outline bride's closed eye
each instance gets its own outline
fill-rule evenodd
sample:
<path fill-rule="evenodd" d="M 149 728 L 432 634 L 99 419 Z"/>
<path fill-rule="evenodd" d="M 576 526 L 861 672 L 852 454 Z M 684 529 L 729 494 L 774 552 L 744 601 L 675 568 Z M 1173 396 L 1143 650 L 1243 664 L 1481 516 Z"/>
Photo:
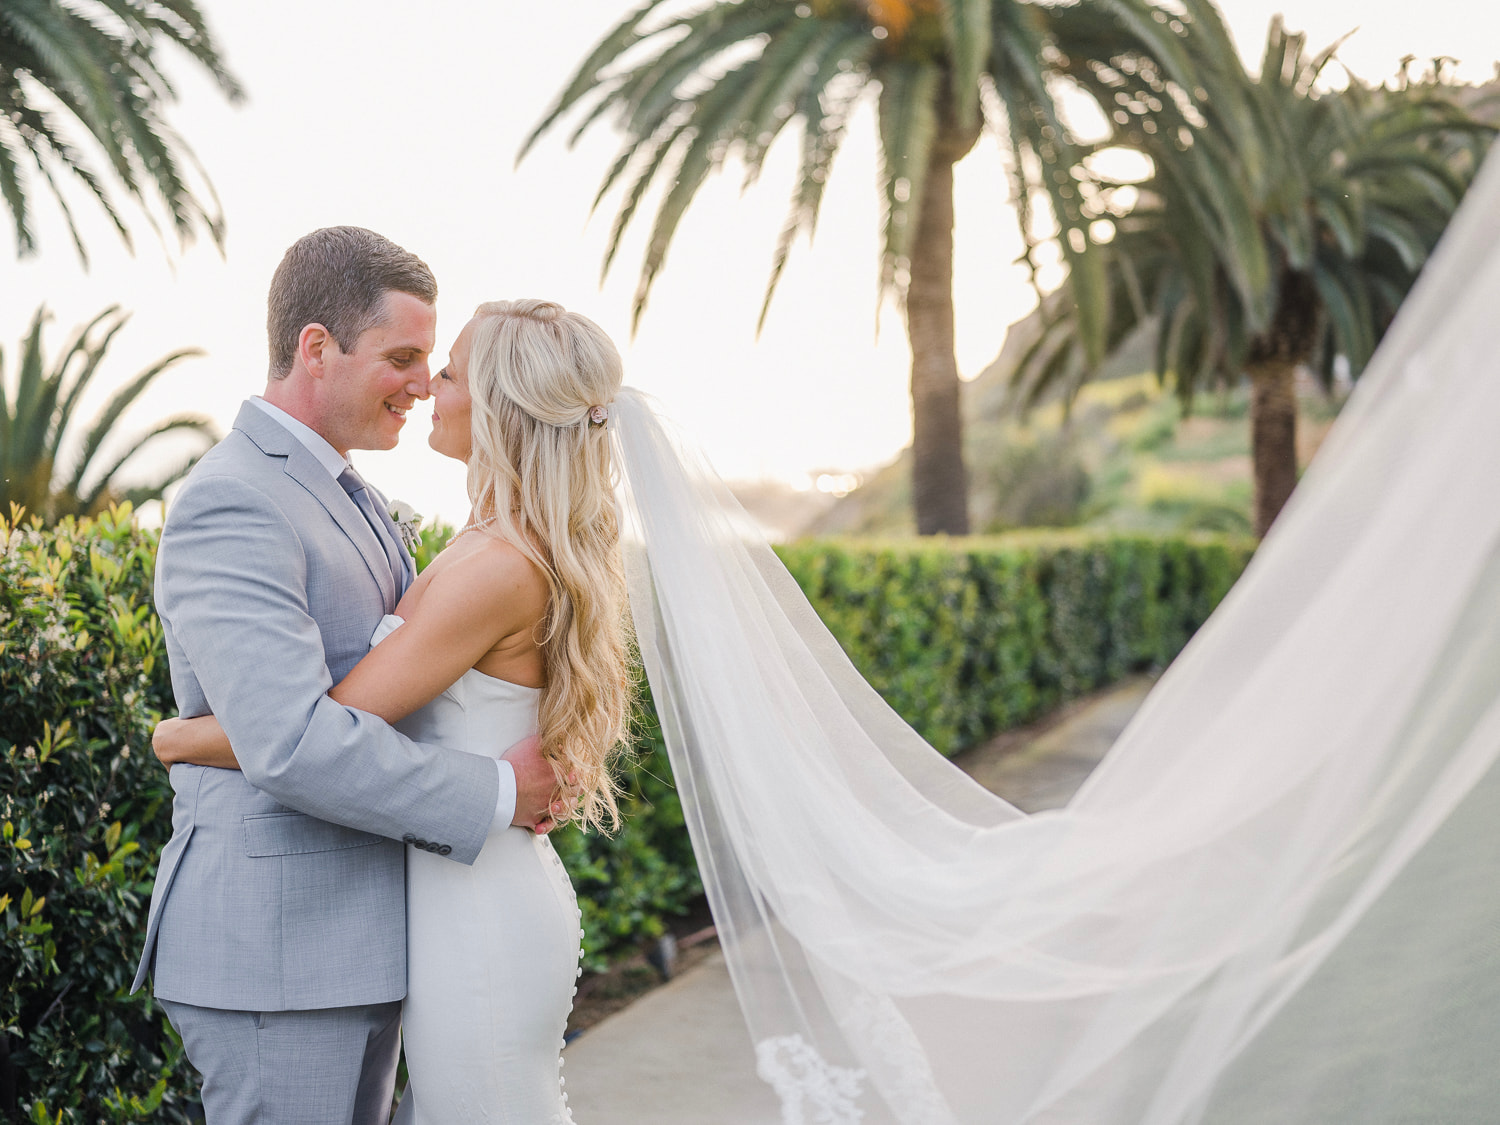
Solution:
<path fill-rule="evenodd" d="M 451 382 L 451 377 L 446 366 L 438 372 L 438 378 L 449 379 Z"/>

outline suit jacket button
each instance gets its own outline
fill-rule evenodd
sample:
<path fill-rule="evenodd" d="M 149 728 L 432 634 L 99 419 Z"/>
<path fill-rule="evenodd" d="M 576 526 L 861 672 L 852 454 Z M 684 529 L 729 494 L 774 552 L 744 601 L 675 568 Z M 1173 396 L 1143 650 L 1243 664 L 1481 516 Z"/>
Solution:
<path fill-rule="evenodd" d="M 412 844 L 416 842 L 416 838 L 412 833 L 407 833 L 401 838 L 403 843 Z"/>
<path fill-rule="evenodd" d="M 448 856 L 452 850 L 451 846 L 447 845 L 442 845 L 436 850 L 440 856 Z"/>
<path fill-rule="evenodd" d="M 425 849 L 430 853 L 437 853 L 441 847 L 436 843 L 430 842 L 425 845 Z"/>

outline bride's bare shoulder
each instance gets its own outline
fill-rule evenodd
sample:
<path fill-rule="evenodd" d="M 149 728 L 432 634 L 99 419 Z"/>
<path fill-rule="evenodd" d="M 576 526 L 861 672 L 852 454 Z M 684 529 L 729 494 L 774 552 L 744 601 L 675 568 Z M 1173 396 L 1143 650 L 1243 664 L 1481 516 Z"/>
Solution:
<path fill-rule="evenodd" d="M 452 542 L 423 573 L 426 589 L 423 596 L 448 601 L 456 596 L 475 607 L 502 606 L 513 611 L 523 606 L 534 606 L 539 612 L 545 608 L 550 592 L 545 575 L 515 546 L 496 536 L 470 533 Z"/>

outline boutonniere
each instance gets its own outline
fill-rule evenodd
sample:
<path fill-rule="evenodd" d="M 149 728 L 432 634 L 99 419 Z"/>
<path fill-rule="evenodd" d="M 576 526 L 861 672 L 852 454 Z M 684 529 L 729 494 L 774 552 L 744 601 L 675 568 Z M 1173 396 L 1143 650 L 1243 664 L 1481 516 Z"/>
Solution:
<path fill-rule="evenodd" d="M 421 541 L 420 529 L 423 519 L 422 515 L 414 510 L 410 505 L 400 500 L 391 500 L 387 511 L 395 525 L 408 552 L 414 553 L 417 545 Z"/>

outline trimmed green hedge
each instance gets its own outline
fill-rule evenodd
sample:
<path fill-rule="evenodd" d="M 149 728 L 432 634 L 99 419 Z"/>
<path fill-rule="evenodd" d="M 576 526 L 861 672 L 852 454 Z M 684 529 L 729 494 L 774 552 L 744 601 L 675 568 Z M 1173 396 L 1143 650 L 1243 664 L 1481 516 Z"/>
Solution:
<path fill-rule="evenodd" d="M 133 528 L 128 507 L 90 521 L 66 519 L 54 529 L 0 527 L 0 725 L 0 930 L 0 1119 L 42 1122 L 189 1121 L 190 1069 L 166 1020 L 147 993 L 126 996 L 139 953 L 157 854 L 170 834 L 170 787 L 148 744 L 156 717 L 171 704 L 160 626 L 149 603 L 156 537 Z"/>
<path fill-rule="evenodd" d="M 149 602 L 156 536 L 133 527 L 126 509 L 53 529 L 0 527 L 0 776 L 5 801 L 0 826 L 0 1118 L 65 1122 L 190 1120 L 193 1083 L 179 1044 L 148 996 L 125 996 L 142 938 L 155 858 L 170 833 L 170 788 L 149 750 L 150 726 L 173 706 L 159 629 Z M 1250 543 L 1206 537 L 1164 539 L 1067 535 L 955 541 L 805 543 L 781 549 L 783 559 L 861 671 L 930 742 L 948 754 L 1131 671 L 1168 662 L 1228 589 L 1250 556 Z M 555 840 L 579 891 L 588 966 L 599 968 L 688 909 L 702 891 L 649 697 L 644 692 L 622 831 L 613 838 L 565 830 Z M 425 561 L 452 533 L 442 528 L 427 534 L 418 560 Z"/>
<path fill-rule="evenodd" d="M 988 539 L 897 541 L 812 541 L 781 548 L 777 552 L 855 665 L 900 715 L 945 755 L 955 753 L 1005 729 L 1028 722 L 1053 707 L 1136 671 L 1168 664 L 1238 578 L 1253 550 L 1253 541 L 1204 535 L 1161 537 L 1060 533 L 1026 533 Z"/>
<path fill-rule="evenodd" d="M 553 841 L 575 885 L 583 918 L 584 967 L 600 972 L 623 951 L 633 950 L 643 939 L 663 934 L 668 917 L 686 914 L 702 894 L 702 886 L 657 719 L 643 683 L 641 703 L 634 723 L 635 739 L 631 765 L 624 778 L 626 796 L 620 807 L 624 826 L 612 836 L 583 832 L 572 826 L 554 834 Z"/>

